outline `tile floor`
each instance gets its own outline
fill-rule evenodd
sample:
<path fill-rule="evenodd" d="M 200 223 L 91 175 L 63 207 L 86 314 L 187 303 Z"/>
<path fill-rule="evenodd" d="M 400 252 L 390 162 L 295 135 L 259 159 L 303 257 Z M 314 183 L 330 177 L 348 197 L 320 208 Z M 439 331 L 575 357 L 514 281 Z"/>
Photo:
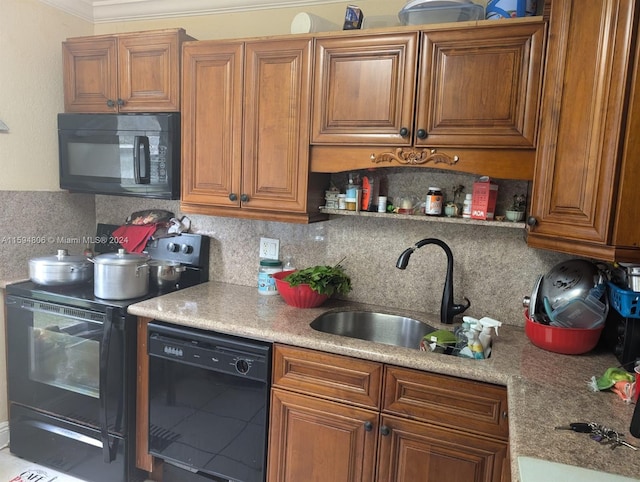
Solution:
<path fill-rule="evenodd" d="M 0 482 L 30 482 L 34 481 L 41 482 L 86 482 L 79 479 L 63 474 L 17 457 L 11 454 L 8 448 L 3 448 L 0 452 Z"/>
<path fill-rule="evenodd" d="M 0 450 L 0 482 L 88 482 L 56 471 L 49 468 L 43 467 L 15 456 L 10 453 L 9 449 L 6 447 Z"/>

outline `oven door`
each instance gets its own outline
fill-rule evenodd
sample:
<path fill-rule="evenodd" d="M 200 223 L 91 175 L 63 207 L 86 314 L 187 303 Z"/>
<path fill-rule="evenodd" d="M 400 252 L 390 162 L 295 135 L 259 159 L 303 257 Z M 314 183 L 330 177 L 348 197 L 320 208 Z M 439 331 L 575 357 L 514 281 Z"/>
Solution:
<path fill-rule="evenodd" d="M 47 302 L 6 295 L 8 388 L 9 401 L 29 407 L 64 419 L 100 430 L 106 441 L 109 433 L 121 437 L 126 430 L 125 393 L 125 318 L 114 315 L 113 308 L 108 308 L 106 314 Z"/>

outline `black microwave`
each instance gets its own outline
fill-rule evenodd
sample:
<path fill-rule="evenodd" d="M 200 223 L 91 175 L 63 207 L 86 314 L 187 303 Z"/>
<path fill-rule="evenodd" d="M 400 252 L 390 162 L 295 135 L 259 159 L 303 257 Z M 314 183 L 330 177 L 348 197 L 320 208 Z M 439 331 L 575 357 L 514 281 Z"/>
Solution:
<path fill-rule="evenodd" d="M 166 199 L 180 199 L 180 113 L 140 114 L 82 114 L 60 113 L 58 118 L 59 158 L 60 188 L 75 192 Z"/>

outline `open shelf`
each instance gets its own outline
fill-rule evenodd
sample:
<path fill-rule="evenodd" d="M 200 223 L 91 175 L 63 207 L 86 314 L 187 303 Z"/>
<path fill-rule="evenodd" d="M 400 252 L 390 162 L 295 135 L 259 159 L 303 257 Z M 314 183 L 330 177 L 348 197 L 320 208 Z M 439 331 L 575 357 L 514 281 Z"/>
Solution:
<path fill-rule="evenodd" d="M 434 216 L 418 215 L 412 215 L 389 213 L 383 213 L 363 211 L 358 212 L 338 209 L 333 209 L 321 208 L 321 212 L 329 215 L 350 216 L 356 216 L 377 218 L 405 220 L 417 222 L 433 222 L 459 224 L 489 226 L 498 228 L 521 229 L 525 228 L 525 222 L 517 222 L 490 220 L 478 220 L 459 217 Z"/>

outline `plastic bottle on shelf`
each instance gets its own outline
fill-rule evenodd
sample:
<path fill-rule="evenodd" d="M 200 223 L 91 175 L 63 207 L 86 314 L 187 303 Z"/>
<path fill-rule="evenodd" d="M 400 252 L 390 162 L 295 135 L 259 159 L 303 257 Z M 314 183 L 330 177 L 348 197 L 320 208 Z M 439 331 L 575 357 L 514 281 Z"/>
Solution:
<path fill-rule="evenodd" d="M 472 195 L 471 193 L 467 193 L 464 200 L 463 205 L 462 217 L 465 218 L 471 218 L 472 206 Z"/>
<path fill-rule="evenodd" d="M 432 216 L 439 216 L 442 214 L 443 200 L 443 196 L 440 188 L 436 187 L 429 187 L 426 198 L 425 207 L 425 214 Z"/>

